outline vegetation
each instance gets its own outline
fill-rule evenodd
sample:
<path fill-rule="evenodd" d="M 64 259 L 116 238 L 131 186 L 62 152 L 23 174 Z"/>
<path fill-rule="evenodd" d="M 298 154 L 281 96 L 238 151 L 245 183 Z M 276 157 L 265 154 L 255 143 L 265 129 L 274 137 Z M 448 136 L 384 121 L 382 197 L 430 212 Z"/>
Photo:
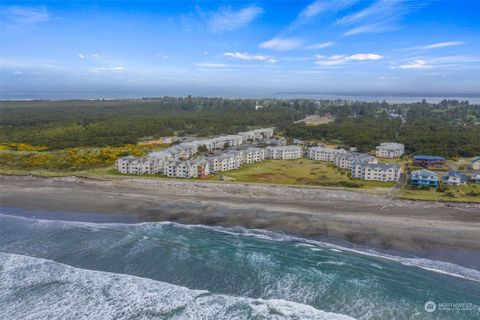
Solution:
<path fill-rule="evenodd" d="M 195 135 L 202 136 L 233 133 L 261 126 L 274 126 L 287 137 L 336 143 L 349 147 L 358 147 L 360 151 L 370 151 L 380 142 L 397 141 L 405 144 L 407 153 L 437 154 L 450 158 L 476 156 L 480 147 L 480 106 L 454 100 L 446 100 L 438 104 L 429 104 L 424 102 L 409 104 L 396 104 L 323 100 L 284 100 L 268 99 L 261 102 L 266 108 L 255 111 L 255 99 L 230 99 L 195 97 L 178 98 L 164 97 L 165 98 L 131 100 L 19 101 L 2 102 L 0 109 L 0 144 L 22 143 L 51 150 L 79 147 L 96 147 L 119 146 L 136 143 L 140 140 L 173 135 Z M 334 122 L 311 126 L 294 122 L 308 115 L 331 116 L 335 118 Z M 394 119 L 390 119 L 389 114 L 399 115 Z"/>
<path fill-rule="evenodd" d="M 423 188 L 414 188 L 408 187 L 401 190 L 397 195 L 399 198 L 415 200 L 443 201 L 452 202 L 475 202 L 480 203 L 480 185 L 470 184 L 466 186 L 450 187 L 446 186 L 442 186 L 438 189 L 425 187 Z"/>
<path fill-rule="evenodd" d="M 293 159 L 291 160 L 268 160 L 260 163 L 248 164 L 239 169 L 220 173 L 216 176 L 223 175 L 232 178 L 240 182 L 268 183 L 275 184 L 304 185 L 317 186 L 342 187 L 355 188 L 393 187 L 396 183 L 388 183 L 372 181 L 365 181 L 357 179 L 351 179 L 349 176 L 349 171 L 336 168 L 331 164 L 324 162 L 305 159 Z"/>

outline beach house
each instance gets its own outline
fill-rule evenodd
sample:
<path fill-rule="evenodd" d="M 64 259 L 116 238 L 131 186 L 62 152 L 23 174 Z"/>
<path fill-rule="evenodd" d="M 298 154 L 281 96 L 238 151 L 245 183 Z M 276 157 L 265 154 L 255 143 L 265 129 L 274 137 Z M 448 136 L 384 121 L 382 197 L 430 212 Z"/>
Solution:
<path fill-rule="evenodd" d="M 428 168 L 443 168 L 446 166 L 446 162 L 445 158 L 439 156 L 425 155 L 417 155 L 413 157 L 413 165 Z"/>
<path fill-rule="evenodd" d="M 400 143 L 390 142 L 385 142 L 387 143 L 382 143 L 378 146 L 376 148 L 375 153 L 376 157 L 383 158 L 397 158 L 401 157 L 404 153 L 404 145 Z"/>
<path fill-rule="evenodd" d="M 398 181 L 400 177 L 401 171 L 400 166 L 396 164 L 384 164 L 362 163 L 353 163 L 351 174 L 352 178 L 356 178 L 364 180 L 382 181 L 385 182 L 394 181 Z"/>
<path fill-rule="evenodd" d="M 377 163 L 377 159 L 373 156 L 368 154 L 363 153 L 351 152 L 347 152 L 344 154 L 337 154 L 337 155 L 334 161 L 335 166 L 346 169 L 352 169 L 353 164 L 358 163 L 374 164 Z"/>
<path fill-rule="evenodd" d="M 442 179 L 444 184 L 446 185 L 453 186 L 457 186 L 466 185 L 468 180 L 467 176 L 464 174 L 458 171 L 449 171 L 448 175 L 443 176 Z"/>
<path fill-rule="evenodd" d="M 267 147 L 266 150 L 266 154 L 268 159 L 294 159 L 301 158 L 303 155 L 303 151 L 301 147 L 300 146 L 292 145 L 287 145 L 289 146 Z"/>
<path fill-rule="evenodd" d="M 421 169 L 421 170 L 414 171 L 411 173 L 410 180 L 410 185 L 413 186 L 421 186 L 432 187 L 436 188 L 439 187 L 439 180 L 437 174 L 431 171 L 425 169 Z"/>
<path fill-rule="evenodd" d="M 475 170 L 480 170 L 480 156 L 473 158 L 472 161 L 472 169 Z"/>
<path fill-rule="evenodd" d="M 307 158 L 314 160 L 333 162 L 337 156 L 337 155 L 342 154 L 346 154 L 347 152 L 346 150 L 342 149 L 338 149 L 328 148 L 323 146 L 319 146 L 317 147 L 312 147 L 308 149 L 307 154 Z"/>

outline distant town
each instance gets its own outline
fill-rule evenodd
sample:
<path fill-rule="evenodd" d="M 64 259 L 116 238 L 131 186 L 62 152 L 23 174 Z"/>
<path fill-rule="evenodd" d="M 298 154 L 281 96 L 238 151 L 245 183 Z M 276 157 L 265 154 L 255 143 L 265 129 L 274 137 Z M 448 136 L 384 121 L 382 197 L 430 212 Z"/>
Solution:
<path fill-rule="evenodd" d="M 393 182 L 399 182 L 404 172 L 403 168 L 397 163 L 379 163 L 378 159 L 398 159 L 404 156 L 405 148 L 403 144 L 394 142 L 384 142 L 377 146 L 371 154 L 356 152 L 354 147 L 348 150 L 324 146 L 308 146 L 296 144 L 286 145 L 286 138 L 274 136 L 274 128 L 262 128 L 231 135 L 219 136 L 211 139 L 195 140 L 180 143 L 163 150 L 150 152 L 147 156 L 138 158 L 133 156 L 119 158 L 115 163 L 115 168 L 118 173 L 125 174 L 158 174 L 174 178 L 202 178 L 214 173 L 239 169 L 242 165 L 260 162 L 267 160 L 284 160 L 306 158 L 313 160 L 333 163 L 334 167 L 350 170 L 350 178 L 370 181 Z M 463 173 L 457 170 L 450 170 L 440 178 L 438 174 L 428 169 L 448 170 L 448 165 L 446 159 L 440 156 L 430 155 L 414 155 L 411 165 L 407 163 L 408 184 L 413 187 L 426 188 L 439 188 L 442 183 L 449 186 L 460 186 L 469 183 L 480 184 L 480 155 L 472 160 L 470 174 Z M 166 138 L 166 142 L 172 142 L 171 138 Z M 411 170 L 411 167 L 416 168 L 423 168 L 418 170 Z"/>

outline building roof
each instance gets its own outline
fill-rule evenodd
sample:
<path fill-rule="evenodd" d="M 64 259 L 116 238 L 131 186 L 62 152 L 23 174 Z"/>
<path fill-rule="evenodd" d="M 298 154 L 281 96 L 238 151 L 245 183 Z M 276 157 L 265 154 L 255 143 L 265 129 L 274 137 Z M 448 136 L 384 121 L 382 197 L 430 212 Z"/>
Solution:
<path fill-rule="evenodd" d="M 480 161 L 480 156 L 479 156 L 477 157 L 476 157 L 472 159 L 472 163 L 475 163 Z"/>
<path fill-rule="evenodd" d="M 445 182 L 446 181 L 450 178 L 453 177 L 459 178 L 461 182 L 466 182 L 467 180 L 467 176 L 464 174 L 458 171 L 449 171 L 448 175 L 443 176 L 442 178 Z"/>
<path fill-rule="evenodd" d="M 426 169 L 422 169 L 420 170 L 414 171 L 410 174 L 413 176 L 414 175 L 426 175 L 433 176 L 437 177 L 437 174 L 434 172 Z"/>
<path fill-rule="evenodd" d="M 354 163 L 353 166 L 354 166 L 358 165 L 366 168 L 375 169 L 380 169 L 386 171 L 384 170 L 394 169 L 399 170 L 400 168 L 401 167 L 397 164 L 382 164 L 384 163 L 377 164 L 359 163 Z"/>
<path fill-rule="evenodd" d="M 444 158 L 440 156 L 423 155 L 416 155 L 415 157 L 414 155 L 414 160 L 441 160 L 445 161 L 445 158 Z"/>
<path fill-rule="evenodd" d="M 392 142 L 383 142 L 385 143 L 381 143 L 378 147 L 377 145 L 377 149 L 380 148 L 389 149 L 393 149 L 404 148 L 404 145 L 400 143 Z"/>
<path fill-rule="evenodd" d="M 267 147 L 267 149 L 283 151 L 282 150 L 288 151 L 291 150 L 296 150 L 300 149 L 301 151 L 301 147 L 296 145 L 289 145 L 285 146 Z"/>

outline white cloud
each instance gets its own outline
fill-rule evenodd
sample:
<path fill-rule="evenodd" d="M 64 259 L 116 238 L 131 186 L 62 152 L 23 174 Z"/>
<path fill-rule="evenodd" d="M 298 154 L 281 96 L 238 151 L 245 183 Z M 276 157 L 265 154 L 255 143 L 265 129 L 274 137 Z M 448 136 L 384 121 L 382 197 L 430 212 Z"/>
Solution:
<path fill-rule="evenodd" d="M 224 56 L 231 58 L 246 61 L 261 61 L 269 63 L 276 63 L 277 61 L 273 58 L 267 56 L 261 55 L 252 55 L 248 53 L 234 52 L 228 52 L 223 54 L 226 55 Z"/>
<path fill-rule="evenodd" d="M 309 19 L 317 16 L 323 13 L 327 12 L 331 13 L 351 6 L 359 0 L 341 0 L 331 1 L 321 0 L 317 0 L 312 3 L 300 12 L 298 19 Z"/>
<path fill-rule="evenodd" d="M 240 28 L 247 25 L 257 18 L 264 12 L 262 8 L 255 6 L 250 6 L 239 10 L 235 11 L 229 8 L 222 8 L 217 12 L 213 13 L 209 25 L 210 29 L 214 32 L 228 31 L 232 31 Z"/>
<path fill-rule="evenodd" d="M 94 73 L 107 72 L 123 73 L 127 69 L 121 66 L 116 66 L 118 67 L 99 67 L 91 68 L 90 71 Z"/>
<path fill-rule="evenodd" d="M 333 45 L 335 43 L 333 42 L 322 42 L 324 43 L 313 44 L 306 47 L 306 49 L 321 49 L 329 47 Z"/>
<path fill-rule="evenodd" d="M 303 42 L 296 38 L 274 38 L 260 44 L 259 46 L 264 49 L 267 49 L 281 51 L 286 51 L 295 49 L 301 46 Z"/>
<path fill-rule="evenodd" d="M 399 66 L 399 68 L 404 69 L 423 69 L 432 68 L 432 66 L 428 64 L 428 61 L 422 59 L 418 59 L 416 60 L 415 60 Z"/>
<path fill-rule="evenodd" d="M 436 43 L 420 47 L 418 48 L 427 49 L 433 49 L 446 47 L 463 45 L 464 43 L 465 42 L 455 41 L 447 41 L 449 42 L 444 42 Z"/>
<path fill-rule="evenodd" d="M 225 64 L 217 63 L 201 62 L 202 63 L 197 63 L 196 66 L 202 68 L 223 68 L 228 66 Z"/>
<path fill-rule="evenodd" d="M 426 2 L 415 2 L 403 0 L 378 0 L 369 6 L 361 10 L 343 17 L 336 21 L 336 25 L 347 25 L 354 26 L 350 29 L 343 33 L 343 36 L 350 36 L 365 33 L 374 33 L 390 31 L 398 28 L 397 23 L 407 14 L 416 9 L 426 5 Z"/>
<path fill-rule="evenodd" d="M 325 66 L 340 65 L 349 62 L 373 61 L 384 58 L 380 55 L 371 53 L 365 54 L 361 53 L 359 54 L 354 54 L 349 56 L 345 55 L 335 55 L 327 57 L 321 55 L 317 55 L 316 58 L 317 59 L 315 63 L 319 65 Z"/>
<path fill-rule="evenodd" d="M 99 57 L 99 55 L 97 54 L 92 54 L 92 56 L 91 54 L 92 58 L 98 59 Z"/>
<path fill-rule="evenodd" d="M 50 19 L 50 15 L 45 7 L 29 7 L 13 6 L 4 8 L 4 12 L 10 20 L 20 23 L 29 24 L 34 24 L 47 21 Z"/>
<path fill-rule="evenodd" d="M 82 54 L 80 53 L 76 55 L 81 59 L 84 59 L 86 57 Z"/>

